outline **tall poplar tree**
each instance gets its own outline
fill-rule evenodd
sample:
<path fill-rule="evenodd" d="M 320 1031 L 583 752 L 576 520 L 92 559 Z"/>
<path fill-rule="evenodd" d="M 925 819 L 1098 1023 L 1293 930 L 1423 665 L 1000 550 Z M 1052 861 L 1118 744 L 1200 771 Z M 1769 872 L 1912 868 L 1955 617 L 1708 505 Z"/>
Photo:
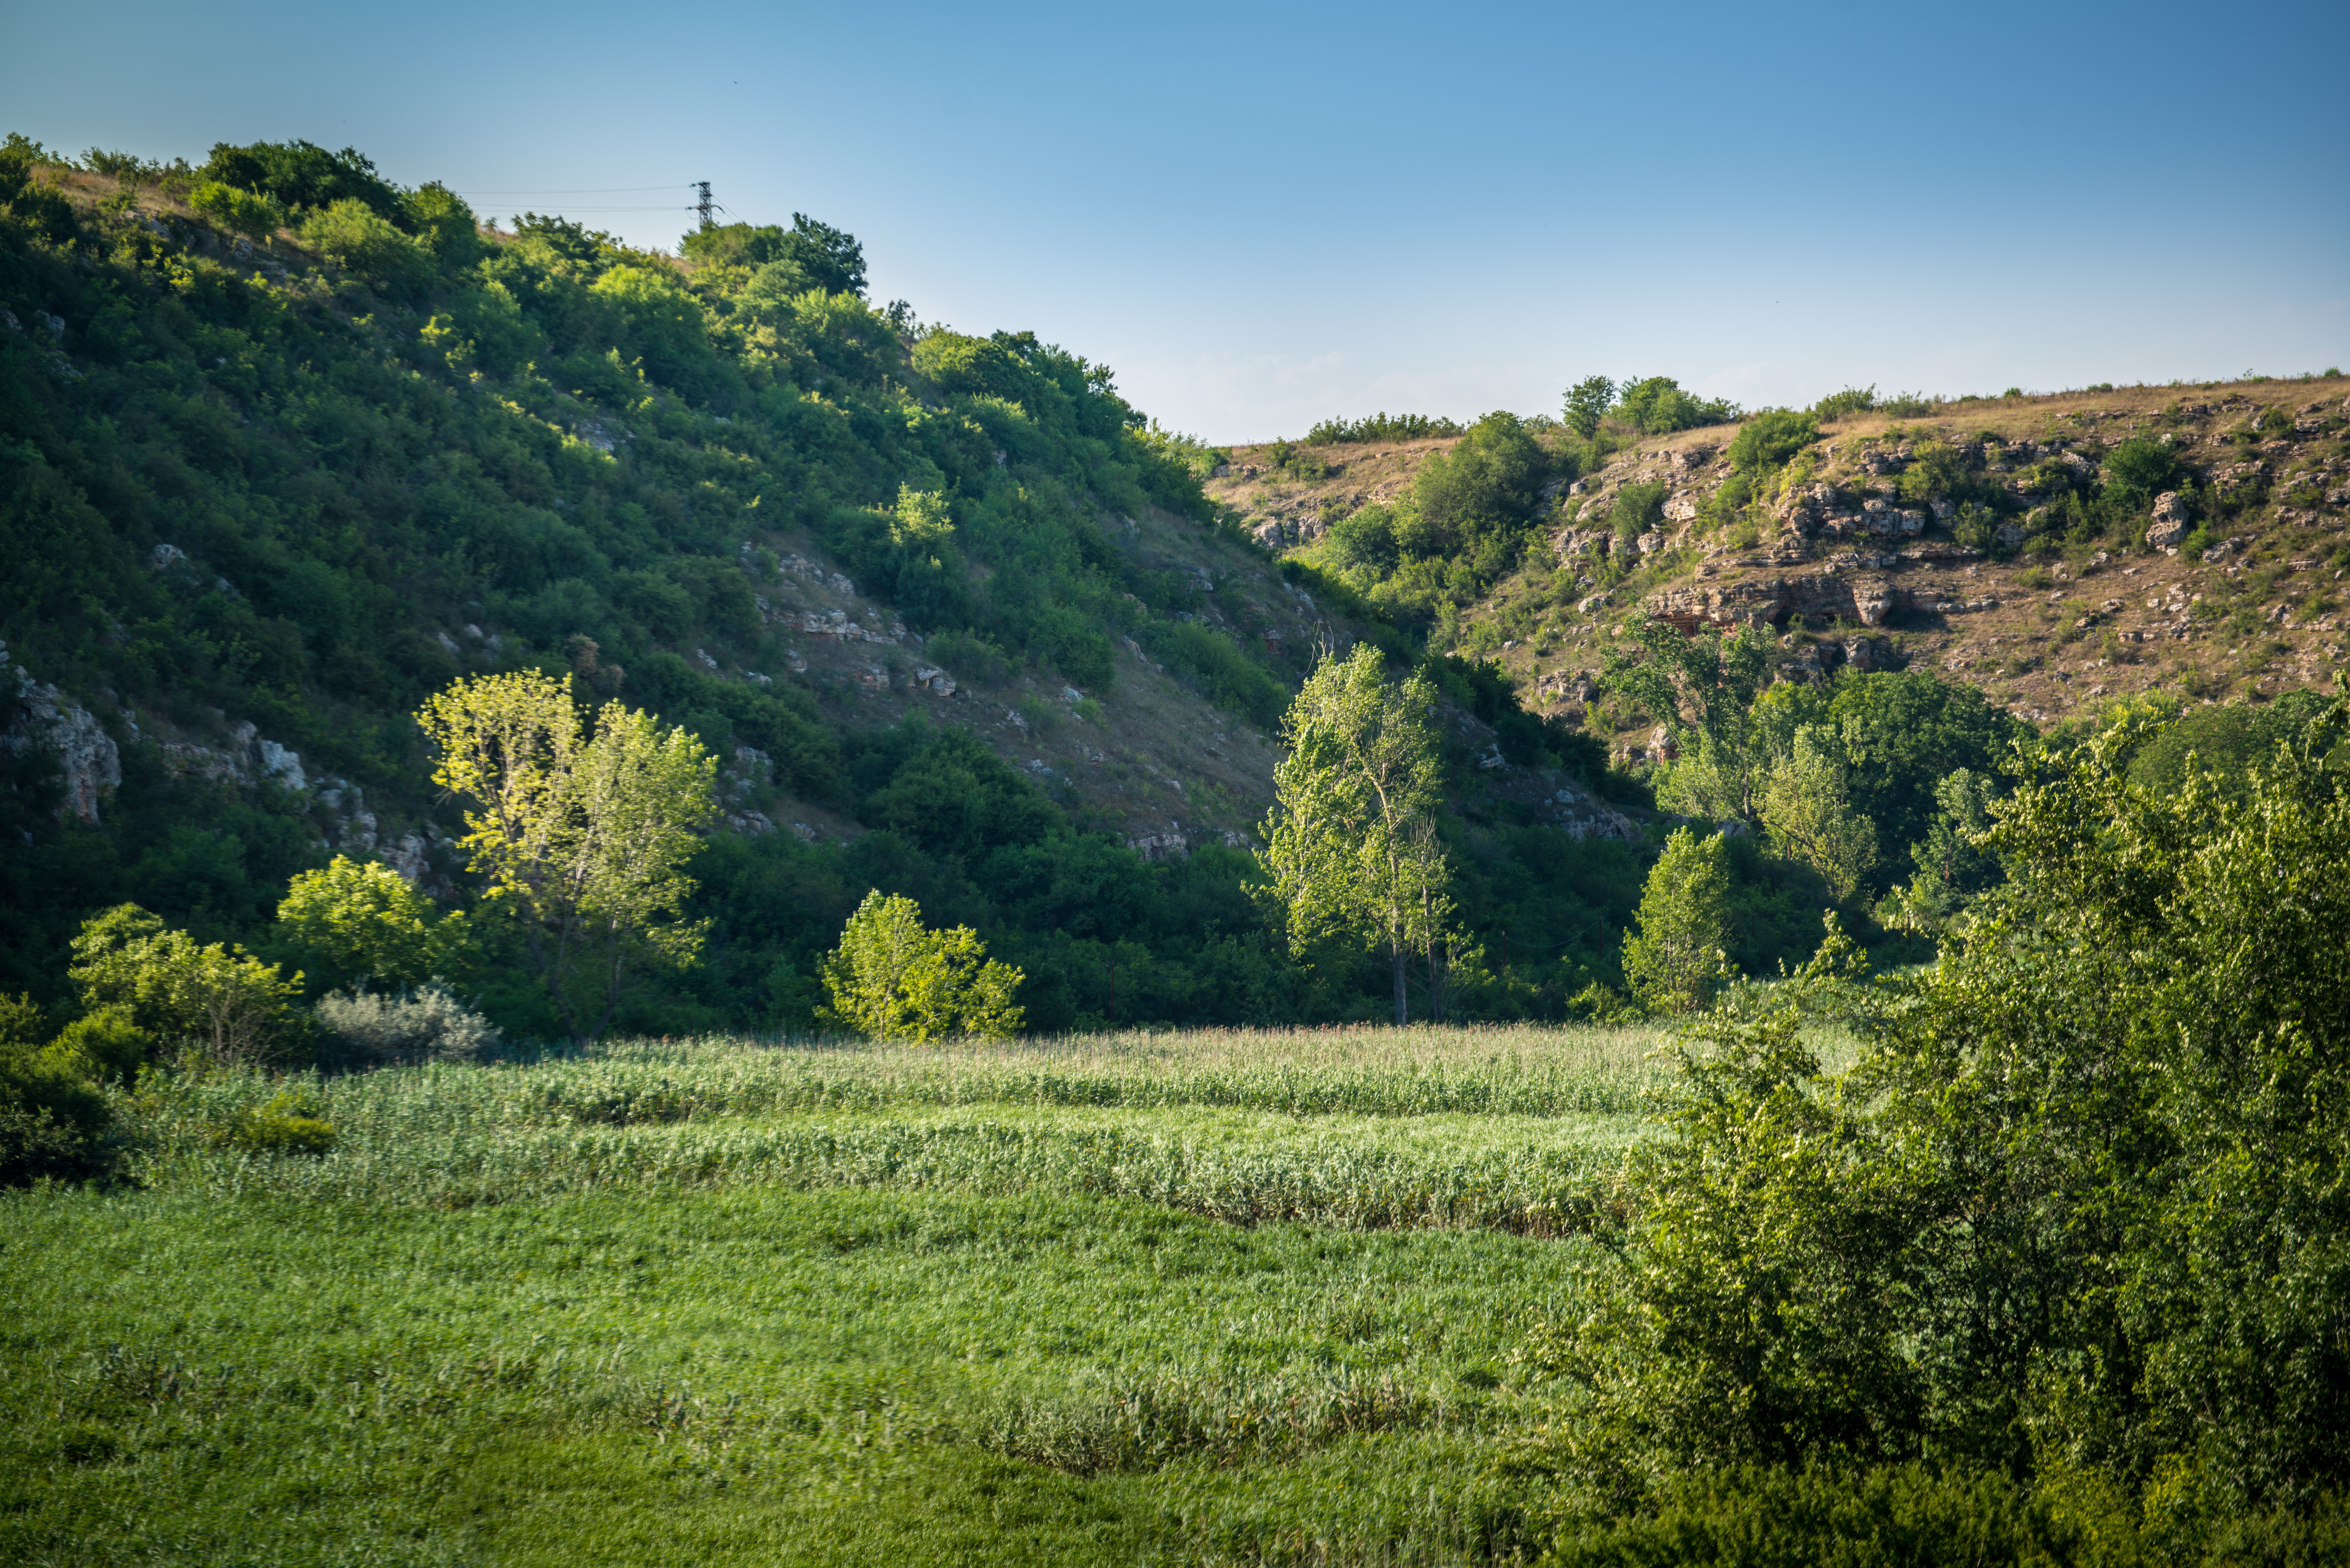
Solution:
<path fill-rule="evenodd" d="M 1283 720 L 1288 753 L 1275 770 L 1276 802 L 1264 827 L 1268 846 L 1258 858 L 1274 880 L 1271 894 L 1284 906 L 1293 954 L 1334 939 L 1385 950 L 1391 964 L 1397 1024 L 1409 1022 L 1405 966 L 1409 954 L 1432 950 L 1445 937 L 1451 914 L 1449 867 L 1434 829 L 1441 781 L 1432 686 L 1418 673 L 1398 685 L 1386 677 L 1380 650 L 1366 643 L 1346 659 L 1325 656 Z"/>
<path fill-rule="evenodd" d="M 1725 953 L 1731 936 L 1729 912 L 1730 880 L 1726 841 L 1719 832 L 1700 839 L 1686 826 L 1673 830 L 1648 877 L 1636 918 L 1638 929 L 1626 933 L 1621 963 L 1627 981 L 1645 1004 L 1656 1011 L 1679 1013 L 1702 1007 L 1736 973 Z"/>

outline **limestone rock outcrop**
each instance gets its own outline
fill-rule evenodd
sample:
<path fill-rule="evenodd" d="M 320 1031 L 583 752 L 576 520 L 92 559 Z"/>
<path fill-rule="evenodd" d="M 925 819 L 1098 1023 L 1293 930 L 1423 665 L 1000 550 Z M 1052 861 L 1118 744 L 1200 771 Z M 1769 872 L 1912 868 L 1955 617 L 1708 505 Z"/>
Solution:
<path fill-rule="evenodd" d="M 120 753 L 116 742 L 92 713 L 68 699 L 57 686 L 35 681 L 21 666 L 13 666 L 0 690 L 0 700 L 10 710 L 5 728 L 0 728 L 0 747 L 13 754 L 43 750 L 57 757 L 63 777 L 65 795 L 59 810 L 88 825 L 99 823 L 101 799 L 121 784 Z M 5 645 L 0 643 L 0 665 L 6 660 Z"/>

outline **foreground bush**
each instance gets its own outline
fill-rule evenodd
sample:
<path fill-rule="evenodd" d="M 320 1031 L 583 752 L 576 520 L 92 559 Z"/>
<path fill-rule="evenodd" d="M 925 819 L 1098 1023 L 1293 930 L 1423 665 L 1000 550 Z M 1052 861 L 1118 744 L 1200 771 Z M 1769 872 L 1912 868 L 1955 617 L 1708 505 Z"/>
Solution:
<path fill-rule="evenodd" d="M 332 1149 L 336 1141 L 336 1128 L 315 1114 L 315 1109 L 292 1091 L 282 1092 L 263 1106 L 238 1109 L 226 1125 L 214 1130 L 210 1140 L 215 1147 L 255 1155 L 322 1155 Z"/>
<path fill-rule="evenodd" d="M 1692 1031 L 1664 1137 L 1637 1150 L 1628 1168 L 1638 1202 L 1623 1283 L 1579 1330 L 1529 1345 L 1529 1365 L 1583 1383 L 1595 1421 L 1574 1443 L 1575 1473 L 1627 1506 L 1679 1468 L 1825 1460 L 1961 1461 L 2020 1476 L 2083 1471 L 2161 1506 L 2222 1519 L 2305 1507 L 2350 1472 L 2350 1161 L 2342 1107 L 2350 1073 L 2350 826 L 2345 768 L 2325 756 L 2350 710 L 2340 702 L 2297 749 L 2282 748 L 2239 797 L 2199 774 L 2175 790 L 2134 784 L 2128 764 L 2155 732 L 2132 723 L 2028 775 L 1991 835 L 2012 878 L 1956 928 L 1936 970 L 1907 983 L 1861 985 L 1856 950 L 1835 933 L 1792 986 L 1735 992 Z M 1858 1015 L 1871 1045 L 1849 1073 L 1825 1073 L 1804 1033 L 1823 1012 Z"/>
<path fill-rule="evenodd" d="M 20 1186 L 41 1179 L 79 1180 L 105 1175 L 113 1165 L 113 1118 L 99 1082 L 127 1079 L 149 1058 L 154 1042 L 119 1009 L 106 1009 L 74 1023 L 51 1039 L 48 1017 L 27 995 L 0 998 L 0 1187 Z"/>
<path fill-rule="evenodd" d="M 2106 1487 L 2069 1477 L 2034 1489 L 2000 1471 L 1914 1462 L 1872 1468 L 1742 1468 L 1679 1475 L 1664 1483 L 1652 1509 L 1629 1517 L 1570 1521 L 1540 1568 L 1896 1568 L 1936 1564 L 2147 1568 L 2186 1563 L 2287 1564 L 2338 1563 L 2350 1549 L 2350 1513 L 2331 1498 L 2303 1515 L 2270 1511 L 2219 1521 L 2142 1514 Z"/>

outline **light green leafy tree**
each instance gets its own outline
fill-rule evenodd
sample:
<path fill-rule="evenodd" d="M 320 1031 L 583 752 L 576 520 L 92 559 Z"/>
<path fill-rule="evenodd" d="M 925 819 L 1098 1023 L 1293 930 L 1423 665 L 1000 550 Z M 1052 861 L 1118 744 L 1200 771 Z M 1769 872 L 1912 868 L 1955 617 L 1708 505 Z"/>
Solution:
<path fill-rule="evenodd" d="M 612 701 L 588 726 L 573 700 L 569 680 L 525 671 L 462 680 L 432 698 L 418 719 L 440 752 L 432 780 L 475 805 L 465 815 L 470 869 L 487 877 L 487 901 L 515 919 L 529 957 L 574 1042 L 585 1045 L 608 1029 L 631 966 L 644 961 L 682 967 L 696 960 L 708 923 L 685 920 L 681 909 L 697 885 L 682 869 L 712 811 L 715 760 L 694 736 Z"/>
<path fill-rule="evenodd" d="M 1739 473 L 1760 474 L 1776 469 L 1819 439 L 1817 417 L 1790 410 L 1765 410 L 1748 417 L 1730 444 L 1726 455 Z"/>
<path fill-rule="evenodd" d="M 189 197 L 190 205 L 219 226 L 257 240 L 266 240 L 288 221 L 285 209 L 271 197 L 215 181 L 207 181 L 195 186 Z"/>
<path fill-rule="evenodd" d="M 296 875 L 276 911 L 281 930 L 351 977 L 396 989 L 429 980 L 461 949 L 470 931 L 463 912 L 441 919 L 431 899 L 390 867 L 379 862 L 356 862 L 338 854 L 328 867 Z"/>
<path fill-rule="evenodd" d="M 308 1040 L 291 1003 L 302 992 L 302 974 L 281 980 L 279 971 L 236 946 L 198 943 L 187 932 L 172 929 L 138 905 L 126 903 L 89 919 L 72 942 L 69 972 L 89 1013 L 109 1012 L 126 1026 L 144 1030 L 213 1064 L 285 1066 L 300 1060 Z"/>
<path fill-rule="evenodd" d="M 992 1038 L 1008 1038 L 1022 1028 L 1024 1011 L 1012 1001 L 1024 976 L 1019 969 L 986 958 L 984 946 L 969 926 L 934 931 L 922 927 L 919 904 L 910 897 L 883 895 L 876 888 L 868 893 L 845 926 L 840 945 L 823 961 L 820 974 L 833 1004 L 817 1015 L 872 1039 L 924 1041 L 959 1034 Z"/>
<path fill-rule="evenodd" d="M 1700 838 L 1685 826 L 1669 836 L 1661 856 L 1648 878 L 1635 919 L 1637 929 L 1627 934 L 1621 953 L 1625 977 L 1636 994 L 1652 1010 L 1679 1013 L 1704 1005 L 1735 973 L 1725 953 L 1730 940 L 1728 845 L 1721 833 Z"/>
<path fill-rule="evenodd" d="M 935 492 L 920 491 L 902 484 L 889 526 L 890 540 L 910 553 L 928 555 L 935 564 L 938 553 L 954 533 L 945 495 Z"/>
<path fill-rule="evenodd" d="M 382 287 L 404 294 L 421 290 L 430 284 L 438 268 L 432 252 L 361 201 L 345 198 L 310 213 L 303 223 L 298 234 L 304 246 Z"/>
<path fill-rule="evenodd" d="M 1833 736 L 1808 725 L 1795 732 L 1791 746 L 1776 759 L 1762 791 L 1761 816 L 1775 850 L 1818 871 L 1839 903 L 1857 890 L 1876 863 L 1877 847 L 1875 826 L 1851 805 L 1845 765 Z"/>
<path fill-rule="evenodd" d="M 1754 822 L 1759 812 L 1767 758 L 1758 767 L 1755 746 L 1742 737 L 1699 731 L 1657 786 L 1657 803 L 1663 810 L 1715 822 Z"/>
<path fill-rule="evenodd" d="M 1408 1023 L 1407 960 L 1415 953 L 1432 953 L 1446 941 L 1452 915 L 1449 866 L 1435 831 L 1441 778 L 1432 685 L 1418 673 L 1399 685 L 1387 680 L 1379 649 L 1365 643 L 1345 660 L 1326 655 L 1306 681 L 1282 723 L 1289 752 L 1275 769 L 1276 803 L 1263 827 L 1268 846 L 1257 857 L 1272 880 L 1265 895 L 1283 907 L 1293 954 L 1334 939 L 1385 950 L 1392 966 L 1396 1023 Z"/>
<path fill-rule="evenodd" d="M 1587 441 L 1596 433 L 1615 399 L 1617 389 L 1612 379 L 1603 375 L 1593 375 L 1576 383 L 1567 390 L 1565 400 L 1565 422 Z"/>

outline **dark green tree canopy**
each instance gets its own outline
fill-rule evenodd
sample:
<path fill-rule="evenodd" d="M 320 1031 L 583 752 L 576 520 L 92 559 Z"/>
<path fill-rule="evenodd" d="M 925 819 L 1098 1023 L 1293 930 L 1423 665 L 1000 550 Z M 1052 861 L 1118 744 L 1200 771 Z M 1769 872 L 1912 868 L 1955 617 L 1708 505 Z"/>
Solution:
<path fill-rule="evenodd" d="M 792 232 L 783 236 L 776 254 L 772 259 L 790 262 L 797 265 L 813 285 L 831 294 L 851 294 L 862 297 L 866 288 L 866 269 L 861 246 L 852 234 L 795 212 Z"/>
<path fill-rule="evenodd" d="M 1708 400 L 1682 389 L 1675 379 L 1661 376 L 1627 381 L 1619 389 L 1613 413 L 1644 435 L 1656 435 L 1701 426 L 1725 423 L 1739 417 L 1736 404 L 1725 400 Z"/>
<path fill-rule="evenodd" d="M 1437 540 L 1458 544 L 1476 535 L 1523 522 L 1533 511 L 1548 468 L 1545 453 L 1517 415 L 1497 410 L 1480 419 L 1445 456 L 1427 462 L 1415 479 L 1414 493 L 1420 519 Z"/>
<path fill-rule="evenodd" d="M 1565 400 L 1565 423 L 1586 440 L 1596 433 L 1616 397 L 1616 384 L 1605 375 L 1592 375 L 1576 383 L 1567 390 Z"/>
<path fill-rule="evenodd" d="M 2193 708 L 2168 722 L 2132 753 L 2128 765 L 2131 781 L 2149 788 L 2176 790 L 2199 770 L 2209 774 L 2217 787 L 2238 793 L 2246 786 L 2253 766 L 2268 762 L 2281 743 L 2303 743 L 2330 704 L 2314 692 L 2295 691 L 2260 706 L 2238 704 Z"/>
<path fill-rule="evenodd" d="M 1995 777 L 2012 766 L 2012 743 L 2031 732 L 2021 722 L 1991 705 L 1980 688 L 1918 670 L 1859 673 L 1838 681 L 1825 713 L 1840 742 L 1855 806 L 1877 824 L 1882 841 L 1888 848 L 1921 841 L 1939 813 L 1936 791 L 1943 778 L 1960 769 Z"/>
<path fill-rule="evenodd" d="M 765 286 L 772 292 L 795 292 L 810 287 L 862 296 L 867 284 L 861 244 L 849 234 L 796 213 L 790 230 L 775 224 L 755 225 L 746 223 L 715 224 L 686 234 L 680 243 L 680 254 L 697 264 L 778 269 L 768 274 Z"/>
<path fill-rule="evenodd" d="M 216 143 L 198 176 L 273 198 L 293 210 L 322 208 L 347 198 L 360 201 L 389 220 L 404 224 L 407 215 L 400 192 L 380 176 L 371 160 L 351 147 L 333 153 L 308 141 L 298 140 L 283 143 L 257 142 L 244 146 Z"/>

